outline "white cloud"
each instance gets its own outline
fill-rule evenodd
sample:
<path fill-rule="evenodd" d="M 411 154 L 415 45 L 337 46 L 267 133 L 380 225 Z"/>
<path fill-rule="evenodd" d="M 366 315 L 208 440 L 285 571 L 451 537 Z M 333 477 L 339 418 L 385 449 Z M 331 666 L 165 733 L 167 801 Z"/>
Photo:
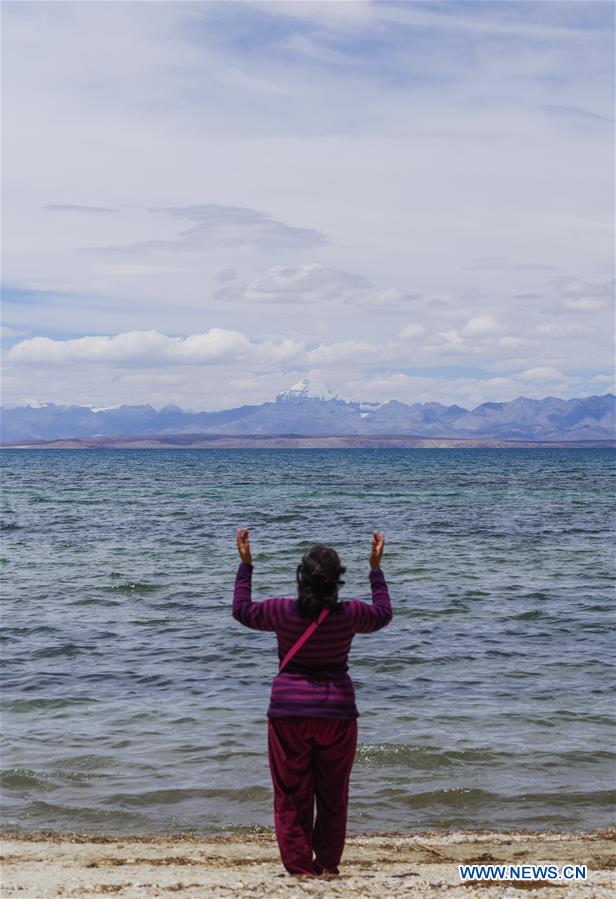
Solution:
<path fill-rule="evenodd" d="M 600 311 L 614 302 L 614 280 L 600 283 L 590 283 L 575 279 L 563 279 L 558 284 L 560 293 L 563 298 L 563 306 L 570 311 L 583 313 Z"/>
<path fill-rule="evenodd" d="M 17 329 L 4 325 L 0 325 L 0 337 L 4 339 L 16 338 L 25 336 L 29 335 L 30 331 L 23 329 Z"/>
<path fill-rule="evenodd" d="M 499 35 L 522 38 L 526 40 L 538 39 L 542 42 L 546 40 L 568 40 L 579 41 L 581 37 L 580 28 L 520 21 L 519 15 L 491 15 L 490 6 L 483 10 L 481 16 L 465 12 L 461 15 L 459 4 L 449 4 L 435 12 L 416 5 L 380 4 L 373 4 L 378 18 L 404 26 L 415 26 L 423 28 L 473 32 L 477 34 Z M 599 36 L 592 29 L 587 32 L 588 37 Z"/>
<path fill-rule="evenodd" d="M 566 308 L 576 312 L 592 312 L 600 310 L 605 307 L 605 300 L 600 297 L 585 296 L 575 299 L 571 298 L 564 301 L 564 305 Z"/>
<path fill-rule="evenodd" d="M 216 297 L 227 302 L 238 301 L 250 303 L 309 304 L 322 302 L 351 304 L 372 308 L 376 307 L 395 308 L 418 297 L 406 291 L 393 288 L 377 289 L 362 275 L 334 269 L 315 263 L 306 263 L 295 267 L 283 266 L 273 266 L 246 284 L 227 286 L 216 291 Z"/>
<path fill-rule="evenodd" d="M 344 53 L 339 50 L 333 49 L 331 45 L 323 40 L 321 35 L 321 39 L 315 39 L 304 34 L 294 33 L 284 41 L 285 47 L 293 53 L 305 56 L 313 60 L 328 64 L 348 64 L 350 58 Z"/>
<path fill-rule="evenodd" d="M 443 338 L 443 339 L 450 349 L 464 346 L 464 339 L 457 329 L 450 329 L 449 331 L 443 332 L 439 332 L 439 336 Z"/>
<path fill-rule="evenodd" d="M 255 357 L 257 361 L 264 363 L 269 366 L 273 364 L 282 364 L 301 363 L 306 357 L 305 345 L 303 342 L 287 338 L 279 341 L 264 341 L 255 345 Z"/>
<path fill-rule="evenodd" d="M 315 25 L 320 29 L 339 29 L 345 34 L 349 29 L 362 31 L 365 27 L 370 27 L 375 23 L 376 15 L 375 4 L 367 0 L 342 0 L 324 3 L 320 0 L 304 0 L 298 3 L 281 4 L 275 0 L 255 0 L 253 5 L 275 17 L 282 16 L 302 20 Z"/>
<path fill-rule="evenodd" d="M 462 330 L 463 334 L 469 337 L 482 336 L 492 334 L 500 329 L 499 325 L 492 315 L 482 315 L 473 318 L 466 323 Z"/>
<path fill-rule="evenodd" d="M 508 402 L 522 395 L 534 399 L 544 398 L 547 392 L 551 393 L 555 383 L 560 389 L 559 395 L 568 398 L 593 395 L 606 392 L 614 383 L 612 378 L 595 380 L 562 376 L 559 382 L 550 381 L 547 388 L 545 380 L 522 378 L 520 373 L 482 378 L 462 377 L 458 378 L 412 375 L 399 372 L 380 374 L 367 379 L 363 377 L 348 379 L 343 389 L 336 387 L 337 394 L 349 399 L 381 402 L 392 397 L 407 403 L 436 401 L 448 405 L 457 404 L 469 409 L 483 402 Z"/>
<path fill-rule="evenodd" d="M 420 298 L 418 294 L 414 294 L 408 291 L 395 288 L 386 288 L 381 290 L 376 289 L 364 291 L 360 291 L 353 295 L 346 298 L 345 303 L 360 306 L 370 309 L 392 310 L 397 309 L 401 309 L 413 303 Z"/>
<path fill-rule="evenodd" d="M 611 117 L 598 114 L 590 110 L 579 107 L 575 107 L 563 105 L 545 105 L 540 108 L 549 114 L 570 117 L 586 119 L 596 119 L 604 121 L 614 121 Z"/>
<path fill-rule="evenodd" d="M 241 332 L 213 328 L 206 332 L 192 335 L 185 338 L 167 336 L 155 331 L 139 331 L 123 333 L 112 336 L 91 336 L 66 340 L 55 340 L 44 337 L 37 337 L 15 344 L 8 353 L 9 361 L 21 364 L 71 365 L 76 363 L 97 364 L 104 363 L 125 365 L 204 364 L 240 359 L 256 348 Z"/>
<path fill-rule="evenodd" d="M 556 337 L 589 336 L 593 333 L 592 329 L 587 328 L 580 326 L 578 322 L 562 321 L 552 321 L 541 324 L 536 327 L 537 334 L 546 335 L 552 338 Z"/>
<path fill-rule="evenodd" d="M 400 334 L 401 337 L 410 339 L 419 338 L 425 334 L 425 329 L 423 325 L 417 322 L 413 322 L 404 327 L 401 331 Z"/>
<path fill-rule="evenodd" d="M 247 208 L 210 203 L 192 206 L 149 210 L 154 214 L 168 215 L 187 224 L 173 240 L 146 240 L 126 245 L 90 247 L 88 252 L 106 254 L 136 254 L 169 252 L 198 253 L 210 249 L 245 247 L 281 251 L 323 244 L 327 242 L 325 235 L 313 229 L 293 226 L 274 219 L 270 214 Z"/>
<path fill-rule="evenodd" d="M 289 95 L 290 92 L 288 87 L 280 82 L 261 77 L 255 76 L 236 67 L 232 67 L 218 73 L 216 78 L 220 83 L 235 87 L 251 92 L 279 95 Z"/>
<path fill-rule="evenodd" d="M 457 3 L 442 5 L 436 10 L 427 9 L 425 4 L 394 4 L 356 0 L 342 0 L 325 3 L 307 0 L 297 3 L 273 3 L 268 0 L 262 0 L 257 4 L 261 9 L 277 16 L 287 16 L 303 20 L 330 32 L 339 32 L 346 37 L 349 29 L 360 31 L 381 31 L 388 25 L 393 25 L 396 29 L 407 28 L 415 30 L 427 29 L 513 37 L 527 40 L 538 39 L 542 45 L 546 41 L 576 41 L 601 36 L 601 32 L 588 27 L 582 32 L 574 25 L 570 26 L 548 21 L 520 21 L 519 15 L 493 14 L 491 7 L 486 7 L 480 16 L 466 11 L 462 14 Z"/>
<path fill-rule="evenodd" d="M 248 302 L 274 302 L 278 303 L 336 301 L 356 292 L 371 288 L 370 283 L 362 276 L 328 268 L 316 263 L 309 263 L 295 267 L 273 266 L 245 285 L 224 288 L 217 292 L 218 299 L 227 300 L 240 300 Z"/>
<path fill-rule="evenodd" d="M 503 349 L 517 349 L 529 344 L 530 342 L 527 338 L 511 336 L 506 336 L 499 339 L 498 346 Z"/>
<path fill-rule="evenodd" d="M 329 362 L 334 362 L 338 363 L 350 360 L 364 359 L 367 361 L 370 356 L 375 353 L 375 347 L 366 341 L 352 340 L 348 340 L 320 346 L 310 351 L 309 355 L 309 359 L 312 364 L 321 364 Z"/>
<path fill-rule="evenodd" d="M 212 328 L 205 332 L 182 337 L 167 336 L 156 331 L 137 331 L 108 336 L 90 336 L 65 340 L 56 340 L 45 337 L 36 337 L 16 343 L 8 352 L 8 361 L 21 365 L 99 365 L 132 366 L 206 365 L 239 362 L 270 366 L 285 363 L 324 364 L 338 364 L 352 359 L 363 358 L 374 352 L 374 347 L 366 341 L 350 340 L 324 344 L 308 349 L 303 341 L 290 338 L 271 340 L 251 341 L 240 331 Z"/>
<path fill-rule="evenodd" d="M 591 382 L 595 382 L 601 384 L 613 384 L 615 379 L 615 375 L 601 374 L 597 374 L 590 378 Z"/>
<path fill-rule="evenodd" d="M 518 377 L 523 381 L 541 382 L 558 381 L 566 380 L 566 376 L 561 372 L 549 366 L 544 366 L 542 367 L 536 367 L 519 373 Z"/>

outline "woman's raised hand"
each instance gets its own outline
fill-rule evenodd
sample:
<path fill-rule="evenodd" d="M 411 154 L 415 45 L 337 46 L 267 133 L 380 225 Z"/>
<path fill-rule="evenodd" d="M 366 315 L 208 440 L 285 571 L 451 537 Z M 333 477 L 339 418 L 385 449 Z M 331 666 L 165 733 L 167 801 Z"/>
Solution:
<path fill-rule="evenodd" d="M 370 566 L 372 570 L 376 570 L 380 568 L 381 561 L 384 547 L 384 533 L 375 531 L 372 536 L 370 559 Z"/>
<path fill-rule="evenodd" d="M 243 563 L 252 564 L 252 559 L 249 538 L 250 530 L 246 529 L 238 528 L 236 534 L 238 552 Z"/>

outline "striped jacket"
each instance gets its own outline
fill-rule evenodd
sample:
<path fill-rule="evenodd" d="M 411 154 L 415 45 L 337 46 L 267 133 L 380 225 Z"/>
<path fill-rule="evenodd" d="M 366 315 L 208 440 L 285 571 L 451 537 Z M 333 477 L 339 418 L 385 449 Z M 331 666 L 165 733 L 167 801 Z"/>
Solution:
<path fill-rule="evenodd" d="M 372 605 L 357 599 L 340 601 L 292 659 L 282 673 L 274 677 L 267 717 L 310 717 L 343 719 L 356 718 L 358 714 L 353 684 L 348 674 L 348 655 L 355 633 L 371 633 L 387 625 L 392 620 L 392 610 L 386 582 L 382 571 L 378 569 L 369 574 L 372 593 Z M 297 600 L 290 598 L 271 598 L 257 603 L 251 600 L 252 565 L 240 563 L 236 577 L 233 604 L 233 617 L 248 628 L 276 632 L 280 661 L 309 625 L 309 620 L 300 616 L 297 610 Z"/>

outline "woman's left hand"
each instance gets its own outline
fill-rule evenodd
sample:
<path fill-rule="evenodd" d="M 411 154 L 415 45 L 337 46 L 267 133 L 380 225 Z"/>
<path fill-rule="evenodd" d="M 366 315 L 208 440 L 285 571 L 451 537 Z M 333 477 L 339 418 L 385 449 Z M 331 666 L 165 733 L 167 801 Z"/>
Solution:
<path fill-rule="evenodd" d="M 238 552 L 243 563 L 252 564 L 252 559 L 249 538 L 250 530 L 238 528 L 236 534 Z"/>

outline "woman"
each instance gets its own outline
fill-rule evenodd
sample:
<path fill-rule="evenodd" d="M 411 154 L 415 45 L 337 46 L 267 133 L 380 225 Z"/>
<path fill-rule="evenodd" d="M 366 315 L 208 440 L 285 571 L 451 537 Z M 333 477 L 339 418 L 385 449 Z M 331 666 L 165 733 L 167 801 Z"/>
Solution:
<path fill-rule="evenodd" d="M 357 743 L 357 711 L 353 685 L 348 673 L 348 655 L 354 634 L 377 631 L 391 621 L 392 611 L 386 583 L 380 567 L 384 544 L 384 534 L 373 533 L 370 556 L 372 605 L 356 600 L 338 602 L 338 592 L 345 570 L 337 553 L 330 546 L 316 545 L 304 555 L 297 569 L 298 599 L 274 598 L 259 602 L 251 602 L 252 561 L 248 529 L 237 529 L 237 544 L 241 562 L 236 576 L 232 616 L 247 627 L 276 632 L 281 669 L 273 682 L 268 713 L 268 754 L 274 790 L 274 812 L 276 833 L 283 865 L 290 874 L 313 875 L 324 873 L 337 874 L 345 842 L 349 780 Z M 304 637 L 305 641 L 298 649 L 295 645 Z M 296 653 L 287 659 L 292 649 Z"/>

